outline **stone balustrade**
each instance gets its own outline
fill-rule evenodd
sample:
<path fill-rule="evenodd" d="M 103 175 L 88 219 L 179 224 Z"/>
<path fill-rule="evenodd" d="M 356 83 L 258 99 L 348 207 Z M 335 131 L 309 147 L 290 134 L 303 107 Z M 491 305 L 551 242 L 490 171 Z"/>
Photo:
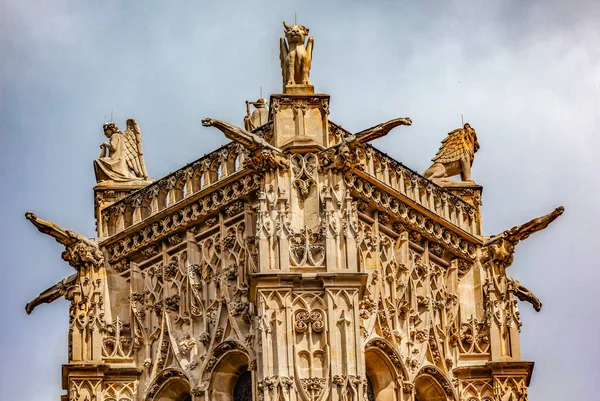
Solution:
<path fill-rule="evenodd" d="M 380 151 L 370 145 L 366 145 L 363 153 L 360 158 L 362 170 L 369 176 L 373 177 L 420 205 L 469 233 L 475 235 L 479 234 L 478 215 L 476 208 L 431 181 L 421 176 L 414 171 Z"/>
<path fill-rule="evenodd" d="M 208 188 L 231 176 L 242 169 L 247 152 L 240 144 L 231 142 L 155 182 L 137 191 L 102 210 L 101 215 L 103 232 L 100 233 L 102 237 L 112 236 L 143 220 L 156 214 L 163 210 Z"/>

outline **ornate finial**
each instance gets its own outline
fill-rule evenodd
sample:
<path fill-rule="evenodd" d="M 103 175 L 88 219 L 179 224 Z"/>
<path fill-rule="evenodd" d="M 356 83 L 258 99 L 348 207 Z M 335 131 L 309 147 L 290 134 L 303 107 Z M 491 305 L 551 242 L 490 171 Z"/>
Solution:
<path fill-rule="evenodd" d="M 302 25 L 296 25 L 291 26 L 283 22 L 285 29 L 285 38 L 280 38 L 280 56 L 283 79 L 283 89 L 284 93 L 294 93 L 309 94 L 314 93 L 314 88 L 310 82 L 309 77 L 312 58 L 312 51 L 314 42 L 314 38 L 310 35 L 305 47 L 305 40 L 310 30 Z"/>
<path fill-rule="evenodd" d="M 108 122 L 103 125 L 104 134 L 110 141 L 100 144 L 101 152 L 100 157 L 94 161 L 94 166 L 96 178 L 98 183 L 107 182 L 116 182 L 123 183 L 145 181 L 150 181 L 148 175 L 145 165 L 142 150 L 142 141 L 140 128 L 135 119 L 127 119 L 127 130 L 123 134 L 114 122 Z"/>
<path fill-rule="evenodd" d="M 434 164 L 424 172 L 424 177 L 432 180 L 443 179 L 460 174 L 462 181 L 467 181 L 472 182 L 471 173 L 471 169 L 474 159 L 474 155 L 479 148 L 476 132 L 468 123 L 464 123 L 463 127 L 452 131 L 448 135 L 442 142 L 442 144 L 436 156 L 432 160 Z"/>

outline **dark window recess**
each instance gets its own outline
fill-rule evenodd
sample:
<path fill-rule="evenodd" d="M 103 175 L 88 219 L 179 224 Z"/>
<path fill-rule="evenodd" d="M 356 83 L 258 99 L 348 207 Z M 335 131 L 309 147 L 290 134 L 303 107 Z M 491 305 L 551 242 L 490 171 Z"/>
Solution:
<path fill-rule="evenodd" d="M 233 393 L 233 401 L 252 401 L 252 383 L 251 372 L 246 371 L 240 375 L 236 382 Z"/>
<path fill-rule="evenodd" d="M 370 377 L 367 376 L 367 400 L 370 401 L 375 401 L 375 396 L 372 383 Z"/>

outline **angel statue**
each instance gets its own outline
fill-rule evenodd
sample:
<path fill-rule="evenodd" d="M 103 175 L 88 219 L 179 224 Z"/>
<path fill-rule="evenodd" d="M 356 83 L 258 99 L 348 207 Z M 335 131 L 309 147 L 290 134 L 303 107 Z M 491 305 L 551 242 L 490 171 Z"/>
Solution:
<path fill-rule="evenodd" d="M 436 155 L 432 160 L 433 164 L 424 173 L 424 177 L 430 179 L 444 179 L 451 176 L 460 175 L 462 181 L 472 181 L 471 174 L 471 169 L 474 159 L 474 154 L 480 149 L 475 130 L 467 123 L 461 128 L 451 131 L 443 141 L 441 146 Z"/>
<path fill-rule="evenodd" d="M 127 120 L 127 128 L 124 133 L 120 131 L 114 122 L 108 122 L 104 124 L 103 128 L 105 136 L 109 138 L 109 142 L 105 142 L 100 145 L 101 151 L 100 157 L 94 161 L 94 167 L 96 178 L 98 183 L 109 181 L 122 183 L 142 180 L 148 181 L 148 174 L 144 162 L 142 150 L 141 132 L 136 120 L 131 118 Z"/>

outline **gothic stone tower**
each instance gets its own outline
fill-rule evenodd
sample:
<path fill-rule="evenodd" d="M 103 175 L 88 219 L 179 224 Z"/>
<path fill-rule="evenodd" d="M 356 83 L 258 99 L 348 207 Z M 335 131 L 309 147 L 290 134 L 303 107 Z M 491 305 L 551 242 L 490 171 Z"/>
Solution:
<path fill-rule="evenodd" d="M 112 122 L 103 127 L 109 141 L 103 145 L 103 155 L 94 163 L 98 184 L 95 189 L 98 238 L 89 239 L 28 213 L 27 217 L 41 231 L 52 236 L 67 247 L 62 256 L 75 270 L 75 274 L 40 294 L 27 308 L 65 296 L 70 302 L 69 363 L 63 366 L 64 401 L 144 400 L 254 401 L 510 401 L 525 401 L 533 364 L 520 359 L 519 330 L 521 325 L 515 297 L 541 307 L 535 295 L 507 275 L 517 243 L 546 226 L 560 214 L 563 208 L 489 238 L 481 233 L 480 201 L 482 188 L 470 180 L 470 170 L 478 145 L 476 133 L 468 124 L 449 133 L 423 177 L 368 144 L 399 126 L 411 126 L 409 118 L 398 118 L 353 134 L 329 120 L 329 94 L 315 94 L 309 78 L 313 39 L 304 26 L 287 26 L 281 42 L 283 94 L 271 94 L 268 110 L 265 101 L 256 102 L 256 115 L 247 114 L 245 130 L 219 120 L 205 119 L 203 125 L 216 127 L 233 141 L 158 181 L 149 179 L 144 166 L 139 126 L 131 118 L 124 133 Z"/>

